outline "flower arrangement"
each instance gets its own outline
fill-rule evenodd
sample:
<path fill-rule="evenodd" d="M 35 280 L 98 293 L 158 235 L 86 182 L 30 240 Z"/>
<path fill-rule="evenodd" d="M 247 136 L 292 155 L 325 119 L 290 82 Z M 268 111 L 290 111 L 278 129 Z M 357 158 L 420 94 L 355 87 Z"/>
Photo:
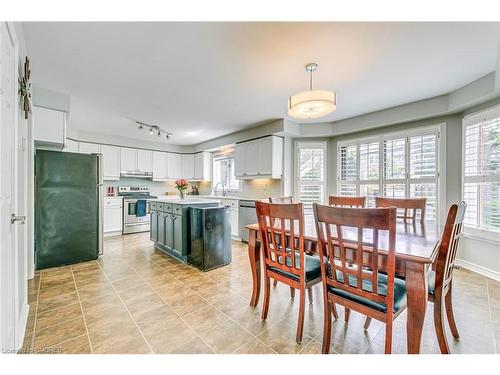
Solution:
<path fill-rule="evenodd" d="M 185 179 L 180 179 L 175 181 L 175 188 L 179 191 L 181 200 L 182 199 L 184 199 L 184 194 L 185 192 L 188 188 L 188 181 Z"/>

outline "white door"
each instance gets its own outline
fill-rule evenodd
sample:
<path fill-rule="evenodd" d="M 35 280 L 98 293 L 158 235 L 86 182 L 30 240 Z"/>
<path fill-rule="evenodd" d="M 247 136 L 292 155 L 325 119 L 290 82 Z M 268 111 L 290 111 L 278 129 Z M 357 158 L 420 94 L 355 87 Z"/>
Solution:
<path fill-rule="evenodd" d="M 115 146 L 102 145 L 101 148 L 102 157 L 103 177 L 104 180 L 119 180 L 120 176 L 120 148 Z"/>
<path fill-rule="evenodd" d="M 155 151 L 153 153 L 153 180 L 160 181 L 165 180 L 167 177 L 167 154 L 163 152 L 159 152 Z"/>
<path fill-rule="evenodd" d="M 135 149 L 125 148 L 121 148 L 121 171 L 123 171 L 132 172 L 137 170 L 137 153 Z"/>
<path fill-rule="evenodd" d="M 247 142 L 247 146 L 245 154 L 246 170 L 246 174 L 254 176 L 258 174 L 259 170 L 259 145 L 260 141 Z"/>
<path fill-rule="evenodd" d="M 152 155 L 152 151 L 142 150 L 137 150 L 137 168 L 139 171 L 146 172 L 152 172 L 153 168 Z"/>
<path fill-rule="evenodd" d="M 237 144 L 235 150 L 235 176 L 239 177 L 243 177 L 246 173 L 246 151 L 247 143 L 243 143 L 241 144 Z"/>
<path fill-rule="evenodd" d="M 182 178 L 182 173 L 181 154 L 169 153 L 167 155 L 167 166 L 168 178 L 171 179 L 175 179 Z"/>
<path fill-rule="evenodd" d="M 182 160 L 182 176 L 185 180 L 186 179 L 190 180 L 194 178 L 194 155 L 190 154 L 183 154 L 181 158 Z"/>
<path fill-rule="evenodd" d="M 272 175 L 273 170 L 272 165 L 273 167 L 273 140 L 270 136 L 270 138 L 263 139 L 259 141 L 259 150 L 258 154 L 259 162 L 259 169 L 258 174 L 265 175 Z"/>
<path fill-rule="evenodd" d="M 20 126 L 24 127 L 19 131 L 17 82 L 18 62 L 17 39 L 12 25 L 2 22 L 0 26 L 0 151 L 1 158 L 0 165 L 0 350 L 18 350 L 22 345 L 28 310 L 27 299 L 26 230 L 26 225 L 19 221 L 11 222 L 12 215 L 19 216 L 27 213 L 19 211 L 26 209 L 26 180 L 24 174 L 26 170 L 25 159 L 26 155 L 22 142 L 27 133 L 27 122 L 23 121 Z"/>

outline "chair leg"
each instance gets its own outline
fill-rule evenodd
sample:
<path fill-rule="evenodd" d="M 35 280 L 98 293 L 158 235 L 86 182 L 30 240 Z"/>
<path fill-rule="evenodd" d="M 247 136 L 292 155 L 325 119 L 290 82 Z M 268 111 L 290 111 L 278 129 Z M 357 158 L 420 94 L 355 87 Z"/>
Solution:
<path fill-rule="evenodd" d="M 392 352 L 392 322 L 386 322 L 385 344 L 385 354 L 391 354 Z"/>
<path fill-rule="evenodd" d="M 278 281 L 276 280 L 273 281 L 273 286 L 276 287 L 278 283 Z"/>
<path fill-rule="evenodd" d="M 331 335 L 332 313 L 335 317 L 337 311 L 333 312 L 332 305 L 334 309 L 336 305 L 329 301 L 325 301 L 324 306 L 324 317 L 323 315 L 324 322 L 323 333 L 322 354 L 328 354 L 330 346 Z"/>
<path fill-rule="evenodd" d="M 297 331 L 296 340 L 297 344 L 300 344 L 302 340 L 305 310 L 305 290 L 303 289 L 299 291 L 300 295 L 299 310 L 299 315 L 298 320 Z"/>
<path fill-rule="evenodd" d="M 441 353 L 444 354 L 448 354 L 450 353 L 446 337 L 446 334 L 444 324 L 444 307 L 442 298 L 435 295 L 434 308 L 434 322 L 436 334 Z"/>
<path fill-rule="evenodd" d="M 294 288 L 290 286 L 290 295 L 293 300 L 295 297 L 295 290 Z"/>
<path fill-rule="evenodd" d="M 267 318 L 269 308 L 270 296 L 270 280 L 271 279 L 266 276 L 265 275 L 264 286 L 264 297 L 263 304 L 262 308 L 261 319 L 264 320 Z"/>
<path fill-rule="evenodd" d="M 364 326 L 364 330 L 368 330 L 369 327 L 372 320 L 372 318 L 367 316 L 365 320 Z"/>
<path fill-rule="evenodd" d="M 445 306 L 446 310 L 447 318 L 452 334 L 455 339 L 459 339 L 460 338 L 455 319 L 454 317 L 452 299 L 452 284 L 450 284 L 448 292 L 445 297 Z"/>
<path fill-rule="evenodd" d="M 331 303 L 331 307 L 332 313 L 335 319 L 337 320 L 338 318 L 338 314 L 336 308 L 336 304 L 333 302 L 329 302 Z"/>
<path fill-rule="evenodd" d="M 345 309 L 345 323 L 348 323 L 350 315 L 350 309 L 346 308 Z"/>
<path fill-rule="evenodd" d="M 307 289 L 308 293 L 308 295 L 309 303 L 312 304 L 313 302 L 313 292 L 312 287 L 311 287 Z"/>

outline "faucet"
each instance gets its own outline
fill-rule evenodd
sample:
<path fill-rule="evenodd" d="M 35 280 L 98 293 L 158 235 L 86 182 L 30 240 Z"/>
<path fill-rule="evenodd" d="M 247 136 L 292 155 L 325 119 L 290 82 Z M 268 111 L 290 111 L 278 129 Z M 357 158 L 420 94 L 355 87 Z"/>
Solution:
<path fill-rule="evenodd" d="M 222 196 L 226 196 L 227 194 L 227 192 L 226 192 L 224 183 L 219 182 L 215 185 L 214 190 L 214 196 L 216 192 L 219 185 L 223 186 L 222 187 Z"/>

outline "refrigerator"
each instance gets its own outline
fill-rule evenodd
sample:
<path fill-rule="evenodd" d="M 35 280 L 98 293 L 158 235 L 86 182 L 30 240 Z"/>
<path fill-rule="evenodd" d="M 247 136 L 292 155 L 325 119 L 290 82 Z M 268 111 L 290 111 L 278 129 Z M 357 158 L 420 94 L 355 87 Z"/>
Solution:
<path fill-rule="evenodd" d="M 66 265 L 97 259 L 103 250 L 103 189 L 101 163 L 101 156 L 97 154 L 83 154 L 42 150 L 37 150 L 35 157 L 35 252 L 36 268 L 41 269 Z"/>
<path fill-rule="evenodd" d="M 231 238 L 230 211 L 230 207 L 191 207 L 191 247 L 188 256 L 188 263 L 204 271 L 214 269 L 231 263 Z"/>

